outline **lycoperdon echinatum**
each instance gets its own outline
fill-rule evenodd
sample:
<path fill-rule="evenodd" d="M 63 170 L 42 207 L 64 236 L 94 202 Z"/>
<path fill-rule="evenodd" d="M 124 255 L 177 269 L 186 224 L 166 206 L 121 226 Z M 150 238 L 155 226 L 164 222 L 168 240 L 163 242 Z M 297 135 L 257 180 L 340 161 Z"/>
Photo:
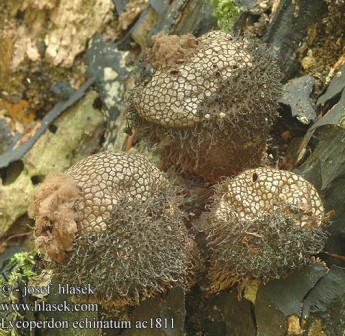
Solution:
<path fill-rule="evenodd" d="M 271 279 L 286 275 L 290 270 L 307 262 L 308 258 L 322 249 L 326 237 L 321 228 L 324 217 L 322 204 L 314 188 L 306 181 L 295 174 L 258 166 L 264 165 L 266 143 L 272 124 L 277 115 L 277 102 L 281 89 L 281 73 L 273 57 L 262 43 L 254 39 L 235 37 L 220 31 L 213 31 L 198 38 L 188 35 L 178 37 L 158 34 L 146 51 L 145 60 L 152 69 L 151 73 L 142 78 L 134 89 L 129 100 L 127 115 L 130 127 L 136 130 L 137 138 L 146 140 L 149 146 L 157 145 L 159 154 L 165 166 L 173 165 L 177 172 L 187 172 L 200 176 L 207 181 L 219 181 L 207 217 L 207 241 L 210 265 L 208 273 L 210 291 L 215 292 L 249 278 Z M 36 218 L 36 245 L 47 257 L 47 265 L 53 268 L 64 282 L 90 281 L 90 276 L 97 291 L 96 300 L 103 302 L 111 302 L 116 305 L 133 304 L 166 290 L 178 283 L 189 287 L 194 283 L 200 264 L 199 251 L 184 224 L 185 215 L 179 208 L 181 199 L 176 190 L 162 173 L 142 156 L 122 153 L 104 152 L 86 158 L 62 174 L 52 175 L 37 189 L 31 214 Z M 57 230 L 59 218 L 46 219 L 47 210 L 52 205 L 68 216 L 66 231 Z M 285 248 L 292 238 L 294 253 L 284 261 L 271 253 L 274 249 Z M 51 184 L 54 190 L 70 193 L 70 198 L 51 194 Z M 274 241 L 276 245 L 267 247 L 266 239 L 285 237 Z M 109 274 L 109 264 L 119 270 Z M 73 186 L 70 191 L 63 189 L 68 185 Z M 277 259 L 270 262 L 269 254 Z M 233 178 L 224 180 L 225 175 Z"/>

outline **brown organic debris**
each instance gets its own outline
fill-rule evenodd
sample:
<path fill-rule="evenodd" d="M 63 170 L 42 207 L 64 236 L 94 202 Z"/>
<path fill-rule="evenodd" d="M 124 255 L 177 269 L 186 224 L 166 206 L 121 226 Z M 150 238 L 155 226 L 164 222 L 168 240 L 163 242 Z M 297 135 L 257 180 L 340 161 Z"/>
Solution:
<path fill-rule="evenodd" d="M 198 51 L 198 47 L 199 41 L 193 35 L 189 34 L 184 35 L 180 36 L 174 35 L 167 35 L 161 32 L 152 38 L 152 45 L 146 49 L 145 58 L 150 61 L 151 64 L 155 70 L 161 70 L 167 68 L 172 68 L 180 66 L 180 65 L 188 62 L 194 54 Z"/>
<path fill-rule="evenodd" d="M 36 220 L 36 223 L 34 232 L 36 248 L 42 251 L 55 261 L 62 264 L 66 257 L 66 253 L 71 249 L 72 243 L 78 227 L 77 222 L 80 218 L 80 214 L 75 208 L 75 203 L 80 197 L 80 191 L 72 177 L 61 173 L 51 173 L 46 176 L 45 182 L 36 189 L 33 195 L 33 203 L 29 210 L 29 215 Z"/>

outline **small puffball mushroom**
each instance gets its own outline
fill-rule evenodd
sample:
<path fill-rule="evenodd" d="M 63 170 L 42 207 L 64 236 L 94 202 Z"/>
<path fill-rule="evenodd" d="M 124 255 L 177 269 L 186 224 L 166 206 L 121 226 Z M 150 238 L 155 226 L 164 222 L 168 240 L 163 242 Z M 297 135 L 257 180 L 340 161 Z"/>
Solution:
<path fill-rule="evenodd" d="M 228 178 L 216 186 L 214 198 L 210 211 L 207 216 L 209 223 L 207 240 L 210 253 L 210 264 L 209 275 L 211 291 L 216 292 L 237 282 L 252 278 L 267 280 L 284 276 L 292 270 L 305 264 L 311 256 L 320 252 L 324 246 L 326 235 L 321 228 L 325 218 L 323 204 L 315 188 L 306 180 L 292 172 L 265 167 L 247 170 L 233 179 Z"/>
<path fill-rule="evenodd" d="M 131 127 L 135 129 L 138 137 L 146 140 L 149 145 L 158 144 L 163 162 L 182 170 L 197 174 L 208 180 L 215 181 L 224 176 L 232 176 L 246 169 L 260 165 L 263 159 L 269 130 L 277 114 L 277 102 L 281 89 L 281 72 L 266 47 L 257 41 L 246 38 L 235 38 L 230 34 L 220 31 L 212 31 L 198 38 L 189 35 L 177 36 L 169 36 L 161 34 L 153 39 L 152 46 L 148 48 L 145 59 L 148 66 L 152 66 L 152 74 L 144 77 L 134 90 L 130 99 L 127 117 Z"/>
<path fill-rule="evenodd" d="M 34 191 L 34 200 L 30 213 L 36 220 L 35 235 L 37 248 L 46 255 L 46 266 L 53 269 L 61 282 L 76 286 L 90 284 L 94 292 L 93 301 L 118 307 L 127 304 L 136 304 L 140 301 L 166 290 L 177 284 L 189 286 L 193 283 L 195 269 L 199 256 L 196 246 L 184 225 L 184 215 L 178 208 L 180 200 L 175 189 L 157 168 L 141 155 L 113 152 L 109 151 L 93 155 L 82 160 L 63 173 L 48 175 L 45 181 Z"/>

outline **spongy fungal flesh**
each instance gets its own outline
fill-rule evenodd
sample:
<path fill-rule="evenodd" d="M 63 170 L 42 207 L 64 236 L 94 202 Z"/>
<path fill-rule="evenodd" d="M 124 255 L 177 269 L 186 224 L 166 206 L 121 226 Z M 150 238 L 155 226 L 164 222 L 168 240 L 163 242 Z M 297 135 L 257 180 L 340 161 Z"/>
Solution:
<path fill-rule="evenodd" d="M 133 304 L 179 284 L 189 286 L 194 280 L 194 271 L 199 256 L 195 245 L 184 225 L 184 216 L 178 208 L 180 200 L 175 189 L 158 169 L 140 155 L 122 153 L 104 152 L 89 157 L 82 160 L 63 174 L 74 181 L 74 186 L 80 191 L 75 199 L 73 210 L 79 215 L 75 217 L 77 228 L 70 247 L 64 246 L 65 258 L 56 259 L 54 255 L 47 253 L 51 260 L 46 261 L 46 265 L 54 270 L 62 283 L 67 283 L 73 286 L 81 286 L 86 283 L 91 285 L 95 294 L 90 300 L 119 307 L 125 304 Z M 37 214 L 45 200 L 35 198 L 33 214 Z M 36 242 L 46 236 L 48 229 L 46 230 L 35 230 Z M 48 179 L 38 190 L 47 187 Z"/>
<path fill-rule="evenodd" d="M 146 139 L 151 144 L 160 143 L 161 153 L 165 161 L 178 166 L 183 170 L 194 172 L 209 179 L 216 179 L 222 175 L 234 175 L 243 170 L 260 164 L 265 150 L 265 141 L 276 114 L 276 100 L 279 96 L 281 87 L 280 82 L 281 74 L 278 67 L 264 45 L 246 38 L 236 38 L 229 34 L 219 31 L 213 31 L 194 40 L 193 49 L 188 44 L 188 57 L 182 57 L 180 62 L 169 63 L 165 61 L 160 64 L 154 56 L 156 51 L 164 59 L 162 54 L 168 48 L 159 47 L 169 40 L 170 36 L 153 40 L 153 45 L 146 54 L 147 64 L 153 63 L 153 70 L 150 76 L 146 76 L 133 92 L 128 112 L 128 119 L 132 127 L 136 129 L 138 136 Z"/>
<path fill-rule="evenodd" d="M 322 225 L 324 221 L 324 210 L 322 202 L 316 190 L 310 183 L 294 173 L 266 167 L 247 170 L 233 179 L 228 178 L 217 186 L 211 209 L 208 218 L 210 226 L 207 239 L 210 252 L 210 266 L 209 274 L 211 291 L 217 291 L 227 287 L 236 282 L 251 278 L 259 278 L 265 281 L 272 278 L 279 278 L 287 274 L 293 269 L 306 263 L 312 255 L 318 253 L 322 250 L 326 237 L 322 229 Z"/>

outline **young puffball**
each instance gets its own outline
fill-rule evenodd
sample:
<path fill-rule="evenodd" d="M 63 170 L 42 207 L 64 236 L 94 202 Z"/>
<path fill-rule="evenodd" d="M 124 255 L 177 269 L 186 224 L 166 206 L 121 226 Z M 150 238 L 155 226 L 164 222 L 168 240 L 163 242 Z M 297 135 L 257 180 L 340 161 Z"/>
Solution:
<path fill-rule="evenodd" d="M 216 292 L 242 280 L 257 278 L 264 280 L 283 277 L 292 270 L 305 264 L 311 256 L 320 252 L 325 244 L 326 234 L 321 228 L 325 218 L 323 204 L 315 188 L 307 181 L 294 173 L 266 167 L 247 170 L 233 179 L 228 178 L 217 185 L 211 208 L 207 216 L 209 224 L 207 238 L 210 255 L 210 264 L 209 275 L 211 292 Z"/>
<path fill-rule="evenodd" d="M 197 174 L 210 181 L 217 181 L 223 176 L 233 176 L 246 169 L 260 166 L 264 158 L 267 140 L 271 126 L 277 114 L 277 103 L 281 90 L 280 80 L 282 75 L 267 47 L 254 39 L 236 37 L 221 31 L 212 31 L 198 38 L 191 35 L 175 36 L 168 36 L 161 33 L 152 38 L 152 46 L 147 49 L 145 59 L 147 68 L 151 67 L 152 73 L 144 77 L 133 91 L 129 104 L 127 116 L 131 128 L 135 129 L 138 138 L 146 140 L 150 146 L 157 145 L 164 165 L 173 165 L 179 170 Z"/>
<path fill-rule="evenodd" d="M 178 208 L 180 200 L 175 189 L 160 171 L 145 158 L 140 155 L 110 152 L 103 152 L 83 159 L 64 173 L 50 174 L 46 179 L 34 192 L 34 201 L 29 214 L 36 219 L 35 236 L 36 247 L 46 255 L 46 266 L 53 269 L 61 282 L 76 286 L 81 286 L 86 283 L 91 285 L 95 294 L 94 301 L 113 305 L 117 307 L 127 304 L 136 304 L 140 301 L 172 287 L 177 284 L 188 286 L 193 283 L 195 268 L 199 255 L 195 244 L 184 225 L 184 215 Z"/>

